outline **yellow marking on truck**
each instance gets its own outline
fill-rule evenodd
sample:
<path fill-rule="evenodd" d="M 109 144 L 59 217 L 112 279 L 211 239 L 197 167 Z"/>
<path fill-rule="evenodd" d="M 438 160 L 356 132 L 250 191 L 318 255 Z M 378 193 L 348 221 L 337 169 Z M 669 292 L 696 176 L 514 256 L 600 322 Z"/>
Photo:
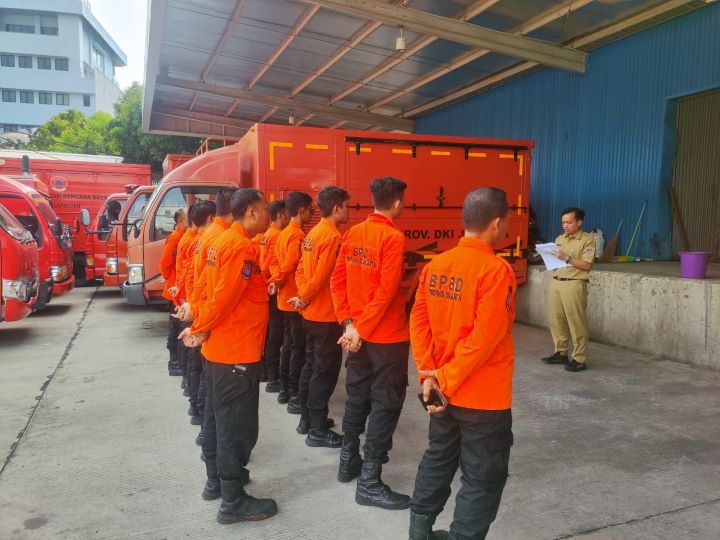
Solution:
<path fill-rule="evenodd" d="M 522 176 L 523 174 L 524 162 L 524 157 L 523 155 L 519 155 L 518 157 L 519 161 L 519 176 Z"/>
<path fill-rule="evenodd" d="M 518 172 L 519 176 L 522 176 L 524 169 L 524 156 L 520 154 L 517 155 L 518 167 Z M 499 159 L 515 159 L 515 154 L 499 154 Z"/>
<path fill-rule="evenodd" d="M 269 201 L 272 202 L 275 200 L 275 195 L 274 193 L 270 193 L 269 196 Z"/>
<path fill-rule="evenodd" d="M 392 149 L 392 153 L 395 154 L 411 155 L 412 154 L 412 150 L 406 149 Z"/>
<path fill-rule="evenodd" d="M 522 211 L 521 209 L 522 205 L 522 194 L 518 195 L 517 204 L 517 214 L 520 215 L 521 215 Z"/>
<path fill-rule="evenodd" d="M 306 149 L 315 150 L 328 150 L 330 146 L 323 144 L 306 144 L 305 147 Z"/>
<path fill-rule="evenodd" d="M 480 158 L 484 158 L 488 155 L 486 153 L 472 152 L 471 152 L 467 154 L 469 157 Z"/>
<path fill-rule="evenodd" d="M 370 153 L 372 152 L 372 148 L 366 147 L 362 147 L 359 149 L 361 153 Z M 352 152 L 356 152 L 356 148 L 354 147 L 348 147 L 348 151 Z"/>
<path fill-rule="evenodd" d="M 521 250 L 520 248 L 521 244 L 521 240 L 520 236 L 517 236 L 516 241 L 516 245 L 515 256 L 516 258 L 520 258 L 521 256 Z"/>
<path fill-rule="evenodd" d="M 499 154 L 499 158 L 502 159 L 514 159 L 514 154 Z"/>
<path fill-rule="evenodd" d="M 451 155 L 450 151 L 431 151 L 431 156 L 449 156 Z"/>
<path fill-rule="evenodd" d="M 275 148 L 293 148 L 294 144 L 290 142 L 269 142 L 269 168 L 271 171 L 275 169 Z"/>

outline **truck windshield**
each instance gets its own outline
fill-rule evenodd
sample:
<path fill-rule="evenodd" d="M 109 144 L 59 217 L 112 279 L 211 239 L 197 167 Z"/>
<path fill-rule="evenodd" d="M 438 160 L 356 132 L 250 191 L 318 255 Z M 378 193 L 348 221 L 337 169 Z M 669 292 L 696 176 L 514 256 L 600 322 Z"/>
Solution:
<path fill-rule="evenodd" d="M 161 201 L 155 212 L 150 233 L 150 237 L 152 241 L 161 240 L 167 237 L 173 231 L 175 226 L 174 217 L 176 211 L 185 208 L 202 200 L 214 200 L 217 191 L 223 188 L 232 188 L 233 186 L 227 185 L 206 186 L 190 185 L 173 187 L 163 193 Z M 160 190 L 156 190 L 156 195 Z"/>
<path fill-rule="evenodd" d="M 125 229 L 123 235 L 124 239 L 127 240 L 130 231 L 136 221 L 142 218 L 148 205 L 148 200 L 152 193 L 145 192 L 138 195 L 137 197 L 130 207 L 126 218 L 124 224 Z"/>
<path fill-rule="evenodd" d="M 21 242 L 29 239 L 26 231 L 22 224 L 0 203 L 0 227 L 6 231 L 13 238 Z"/>
<path fill-rule="evenodd" d="M 37 243 L 39 248 L 43 246 L 43 233 L 39 221 L 28 200 L 24 196 L 9 194 L 3 194 L 0 198 L 0 203 L 21 223 L 24 228 L 30 232 Z"/>
<path fill-rule="evenodd" d="M 55 230 L 57 215 L 47 201 L 47 200 L 40 196 L 33 195 L 32 197 L 44 219 L 46 220 L 50 228 L 57 237 L 61 236 L 63 231 L 62 230 L 58 231 Z"/>

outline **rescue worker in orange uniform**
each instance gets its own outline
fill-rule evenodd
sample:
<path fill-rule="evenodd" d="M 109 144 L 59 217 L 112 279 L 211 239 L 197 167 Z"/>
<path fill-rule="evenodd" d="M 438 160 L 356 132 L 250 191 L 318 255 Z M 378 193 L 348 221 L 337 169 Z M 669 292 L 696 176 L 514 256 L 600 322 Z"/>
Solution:
<path fill-rule="evenodd" d="M 288 302 L 298 295 L 295 274 L 300 258 L 302 243 L 306 237 L 302 227 L 310 222 L 313 213 L 311 196 L 303 192 L 290 192 L 285 199 L 287 213 L 290 219 L 288 226 L 279 233 L 270 265 L 271 276 L 269 294 L 277 294 L 277 307 L 283 313 L 284 333 L 280 366 L 280 379 L 281 389 L 277 398 L 278 403 L 288 403 L 288 412 L 300 415 L 300 406 L 298 394 L 300 374 L 305 361 L 305 331 L 299 311 Z"/>
<path fill-rule="evenodd" d="M 233 190 L 227 189 L 220 189 L 217 193 L 215 199 L 215 215 L 210 224 L 199 228 L 199 234 L 194 248 L 192 264 L 193 284 L 192 291 L 188 291 L 188 299 L 181 309 L 182 320 L 191 323 L 206 295 L 206 285 L 204 272 L 208 249 L 214 240 L 223 232 L 228 229 L 233 220 L 230 208 L 230 202 Z M 204 411 L 206 392 L 206 386 L 204 374 L 205 361 L 199 348 L 189 349 L 188 364 L 188 379 L 190 391 L 190 408 L 191 416 L 202 419 Z M 202 445 L 203 435 L 201 431 L 196 438 L 196 443 Z"/>
<path fill-rule="evenodd" d="M 281 391 L 280 376 L 279 372 L 281 348 L 283 339 L 283 316 L 277 305 L 277 294 L 271 294 L 269 298 L 269 318 L 263 357 L 263 371 L 267 377 L 266 392 L 276 393 Z M 270 264 L 280 232 L 288 225 L 289 221 L 284 200 L 277 200 L 270 203 L 268 207 L 271 221 L 270 225 L 267 230 L 262 236 L 260 242 L 260 266 L 264 276 L 269 280 L 271 276 Z"/>
<path fill-rule="evenodd" d="M 339 187 L 329 186 L 319 192 L 317 202 L 322 218 L 309 232 L 302 246 L 302 253 L 296 274 L 298 293 L 292 304 L 300 308 L 306 331 L 306 358 L 301 374 L 299 388 L 301 416 L 296 432 L 307 435 L 306 442 L 307 446 L 338 448 L 342 443 L 342 437 L 329 428 L 335 423 L 328 419 L 328 404 L 337 383 L 342 361 L 342 349 L 338 343 L 343 333 L 335 315 L 329 284 L 340 247 L 341 237 L 338 226 L 347 223 L 349 216 L 348 204 L 349 194 Z"/>
<path fill-rule="evenodd" d="M 510 448 L 513 442 L 511 408 L 514 350 L 512 334 L 516 282 L 512 266 L 494 254 L 492 246 L 507 235 L 509 218 L 506 192 L 496 188 L 479 188 L 469 193 L 464 200 L 462 217 L 465 233 L 458 246 L 434 258 L 422 271 L 410 320 L 412 347 L 422 386 L 424 401 L 428 401 L 433 389 L 441 391 L 448 405 L 430 405 L 429 443 L 418 469 L 411 505 L 410 540 L 440 539 L 471 540 L 484 539 L 496 516 L 507 477 Z M 462 469 L 461 486 L 456 498 L 455 511 L 449 533 L 432 530 L 432 524 L 447 502 L 458 465 Z"/>
<path fill-rule="evenodd" d="M 359 474 L 355 498 L 358 504 L 396 510 L 409 508 L 409 496 L 394 492 L 381 479 L 381 466 L 388 461 L 388 453 L 392 446 L 392 436 L 400 417 L 408 382 L 409 335 L 406 317 L 406 302 L 400 290 L 406 241 L 404 235 L 393 223 L 403 212 L 406 183 L 390 176 L 372 180 L 370 187 L 375 211 L 363 223 L 353 226 L 345 233 L 330 284 L 336 316 L 345 329 L 339 343 L 348 351 L 346 383 L 347 398 L 342 426 L 344 433 L 338 475 L 338 481 L 348 482 Z M 363 448 L 364 462 L 359 457 L 359 435 L 365 431 L 367 419 L 367 431 Z"/>
<path fill-rule="evenodd" d="M 178 358 L 178 342 L 177 338 L 180 332 L 179 318 L 172 316 L 176 308 L 175 300 L 169 291 L 176 283 L 176 260 L 179 241 L 187 228 L 187 217 L 184 209 L 179 209 L 174 213 L 175 229 L 166 239 L 160 262 L 160 273 L 165 281 L 165 285 L 162 296 L 170 302 L 171 310 L 169 330 L 167 340 L 167 347 L 169 351 L 168 371 L 170 376 L 179 376 L 183 375 Z"/>
<path fill-rule="evenodd" d="M 184 304 L 186 296 L 185 284 L 189 266 L 188 261 L 191 255 L 197 235 L 198 228 L 194 221 L 195 205 L 193 204 L 188 207 L 187 215 L 188 217 L 188 227 L 178 243 L 176 261 L 176 284 L 167 291 L 173 298 L 176 305 L 181 306 Z M 183 344 L 181 340 L 177 340 L 177 350 L 178 360 L 182 374 L 182 381 L 181 386 L 184 390 L 183 395 L 189 397 L 190 393 L 187 384 L 187 347 Z M 180 319 L 177 312 L 170 315 L 178 320 L 180 333 L 186 327 Z"/>
<path fill-rule="evenodd" d="M 207 296 L 191 328 L 181 334 L 188 346 L 202 345 L 202 352 L 207 360 L 207 378 L 208 388 L 203 448 L 206 463 L 207 479 L 202 495 L 207 501 L 223 497 L 217 518 L 220 523 L 265 519 L 277 513 L 277 505 L 273 499 L 256 499 L 245 493 L 244 486 L 249 480 L 247 464 L 258 437 L 258 415 L 260 364 L 268 316 L 267 282 L 259 267 L 259 249 L 250 239 L 267 228 L 269 221 L 266 198 L 259 190 L 244 188 L 233 193 L 231 205 L 235 222 L 214 241 L 208 251 L 205 273 Z"/>
<path fill-rule="evenodd" d="M 215 202 L 202 200 L 194 204 L 193 221 L 197 228 L 197 234 L 192 243 L 188 244 L 185 262 L 187 267 L 185 274 L 185 298 L 176 315 L 180 320 L 182 330 L 190 326 L 191 319 L 186 316 L 190 309 L 190 301 L 196 293 L 196 279 L 195 262 L 198 246 L 203 235 L 212 224 L 216 211 Z M 188 414 L 192 425 L 202 425 L 202 413 L 197 404 L 198 391 L 202 366 L 199 351 L 185 347 L 186 367 L 186 392 L 189 402 Z"/>

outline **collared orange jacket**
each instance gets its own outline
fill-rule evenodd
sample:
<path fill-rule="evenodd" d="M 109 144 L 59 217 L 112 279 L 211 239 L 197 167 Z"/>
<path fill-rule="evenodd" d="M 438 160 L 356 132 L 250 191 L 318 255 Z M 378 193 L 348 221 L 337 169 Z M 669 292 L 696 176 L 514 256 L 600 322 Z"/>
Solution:
<path fill-rule="evenodd" d="M 271 223 L 266 232 L 261 236 L 260 243 L 260 265 L 264 276 L 269 280 L 271 276 L 270 268 L 271 260 L 274 254 L 277 241 L 282 229 L 276 223 Z"/>
<path fill-rule="evenodd" d="M 304 319 L 316 322 L 337 322 L 329 286 L 330 278 L 334 269 L 337 258 L 341 240 L 341 235 L 334 223 L 326 218 L 322 218 L 320 222 L 309 232 L 303 243 L 301 257 L 295 276 L 299 297 L 309 302 L 308 306 L 300 311 Z"/>
<path fill-rule="evenodd" d="M 188 272 L 192 255 L 192 250 L 198 233 L 188 228 L 183 235 L 178 244 L 176 263 L 176 284 L 178 287 L 178 294 L 176 298 L 176 303 L 180 304 L 186 299 L 187 293 L 186 287 L 187 283 Z"/>
<path fill-rule="evenodd" d="M 512 267 L 494 254 L 493 248 L 482 240 L 467 237 L 461 239 L 458 246 L 434 258 L 422 271 L 410 320 L 412 352 L 419 370 L 436 370 L 440 389 L 452 405 L 481 410 L 505 410 L 511 407 L 514 348 L 511 330 L 514 319 L 516 282 Z"/>
<path fill-rule="evenodd" d="M 222 217 L 215 217 L 213 221 L 202 234 L 199 235 L 195 244 L 192 263 L 193 273 L 193 287 L 192 291 L 188 291 L 188 300 L 190 304 L 193 315 L 196 317 L 202 305 L 206 298 L 204 270 L 205 269 L 208 249 L 216 238 L 223 232 L 228 229 L 230 225 Z"/>
<path fill-rule="evenodd" d="M 210 332 L 209 336 L 202 346 L 201 352 L 208 361 L 225 364 L 248 363 L 258 362 L 261 358 L 268 318 L 268 306 L 267 283 L 259 268 L 259 251 L 243 227 L 236 222 L 216 239 L 208 249 L 207 264 L 205 271 L 208 297 L 191 329 L 191 334 Z"/>
<path fill-rule="evenodd" d="M 164 245 L 163 252 L 160 261 L 160 272 L 166 283 L 162 295 L 166 299 L 172 302 L 177 302 L 169 293 L 169 289 L 176 285 L 176 261 L 179 242 L 185 232 L 176 227 L 173 231 L 167 238 Z"/>
<path fill-rule="evenodd" d="M 343 237 L 340 252 L 330 282 L 330 287 L 337 320 L 341 323 L 350 317 L 363 340 L 375 343 L 396 343 L 408 341 L 409 337 L 405 309 L 406 303 L 400 290 L 403 271 L 403 258 L 406 242 L 404 234 L 395 227 L 392 220 L 378 213 L 371 213 L 366 221 L 350 228 Z"/>
<path fill-rule="evenodd" d="M 286 303 L 290 299 L 298 295 L 295 274 L 300 258 L 302 243 L 305 239 L 305 235 L 300 225 L 292 219 L 289 224 L 282 230 L 278 236 L 273 255 L 270 262 L 270 270 L 271 274 L 270 283 L 277 283 L 280 287 L 277 296 L 278 308 L 283 311 L 299 311 Z"/>

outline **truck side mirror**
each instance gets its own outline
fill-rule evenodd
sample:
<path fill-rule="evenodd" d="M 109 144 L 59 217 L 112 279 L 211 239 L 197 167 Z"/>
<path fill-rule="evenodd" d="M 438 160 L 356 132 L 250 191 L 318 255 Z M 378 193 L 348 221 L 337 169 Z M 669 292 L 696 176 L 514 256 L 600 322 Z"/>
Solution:
<path fill-rule="evenodd" d="M 56 218 L 54 225 L 56 235 L 59 237 L 62 236 L 64 229 L 63 224 L 60 218 Z"/>
<path fill-rule="evenodd" d="M 89 211 L 86 209 L 81 209 L 80 212 L 80 223 L 84 226 L 88 226 L 90 223 L 90 218 Z"/>

